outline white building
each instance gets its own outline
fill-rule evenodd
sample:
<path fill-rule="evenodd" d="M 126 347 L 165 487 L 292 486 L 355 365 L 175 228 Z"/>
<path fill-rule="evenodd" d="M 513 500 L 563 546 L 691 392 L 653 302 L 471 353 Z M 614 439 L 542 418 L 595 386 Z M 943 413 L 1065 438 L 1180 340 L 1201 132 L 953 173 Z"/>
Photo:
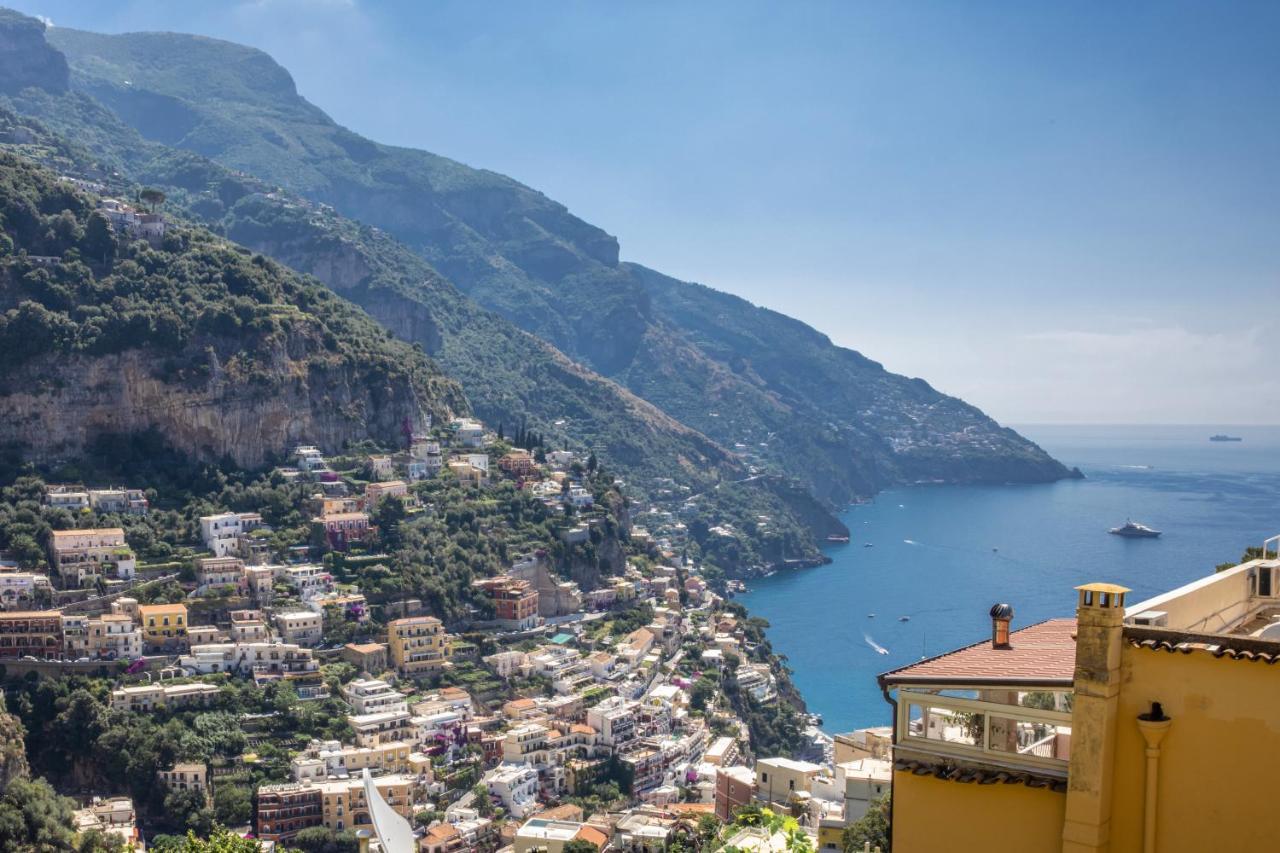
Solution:
<path fill-rule="evenodd" d="M 491 794 L 499 797 L 505 809 L 514 817 L 518 819 L 523 818 L 538 807 L 538 772 L 532 767 L 526 764 L 503 764 L 493 770 L 485 779 Z"/>
<path fill-rule="evenodd" d="M 192 646 L 190 654 L 180 657 L 180 664 L 184 669 L 200 674 L 223 672 L 245 675 L 260 673 L 269 674 L 304 673 L 318 671 L 318 664 L 310 650 L 296 645 L 271 641 L 267 642 L 218 643 Z"/>
<path fill-rule="evenodd" d="M 7 610 L 14 609 L 32 609 L 33 603 L 52 595 L 52 587 L 47 575 L 31 572 L 2 572 L 0 576 L 0 607 Z"/>
<path fill-rule="evenodd" d="M 306 601 L 314 596 L 331 591 L 333 587 L 333 577 L 327 569 L 319 565 L 307 564 L 303 565 L 292 565 L 276 567 L 276 577 L 282 580 L 295 591 L 300 599 Z"/>
<path fill-rule="evenodd" d="M 356 715 L 363 715 L 388 712 L 409 712 L 406 695 L 396 690 L 386 682 L 379 679 L 355 679 L 342 688 L 343 697 Z"/>
<path fill-rule="evenodd" d="M 262 517 L 256 513 L 228 513 L 200 517 L 201 536 L 205 547 L 219 557 L 236 554 L 238 548 L 238 541 L 241 535 L 263 526 Z"/>
<path fill-rule="evenodd" d="M 846 827 L 865 815 L 874 801 L 889 791 L 892 778 L 892 765 L 889 761 L 871 758 L 863 758 L 834 765 L 833 776 L 821 776 L 814 780 L 811 793 L 814 797 L 840 804 L 842 808 L 842 822 Z"/>
<path fill-rule="evenodd" d="M 637 703 L 616 696 L 605 700 L 590 708 L 587 713 L 587 724 L 599 733 L 599 743 L 616 749 L 626 745 L 637 738 Z"/>

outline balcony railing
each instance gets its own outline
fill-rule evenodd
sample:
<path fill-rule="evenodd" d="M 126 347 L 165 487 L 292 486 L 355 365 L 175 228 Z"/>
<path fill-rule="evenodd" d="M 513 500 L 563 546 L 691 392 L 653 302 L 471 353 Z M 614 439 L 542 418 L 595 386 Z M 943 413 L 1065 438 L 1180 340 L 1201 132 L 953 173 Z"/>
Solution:
<path fill-rule="evenodd" d="M 900 746 L 918 749 L 960 759 L 973 759 L 1026 766 L 1065 773 L 1068 765 L 1071 735 L 1071 715 L 1067 713 L 979 700 L 902 690 L 898 696 L 897 740 Z"/>

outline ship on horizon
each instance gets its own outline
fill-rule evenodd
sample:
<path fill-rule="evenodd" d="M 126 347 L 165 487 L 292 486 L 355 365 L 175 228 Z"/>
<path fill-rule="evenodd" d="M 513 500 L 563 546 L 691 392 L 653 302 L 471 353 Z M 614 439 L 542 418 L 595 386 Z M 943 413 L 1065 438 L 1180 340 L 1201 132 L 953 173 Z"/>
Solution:
<path fill-rule="evenodd" d="M 1125 524 L 1121 526 L 1109 529 L 1107 533 L 1129 538 L 1155 538 L 1161 536 L 1161 531 L 1140 523 L 1128 519 Z"/>
<path fill-rule="evenodd" d="M 1220 433 L 1210 436 L 1209 441 L 1214 442 L 1239 442 L 1243 441 L 1242 437 L 1229 435 Z"/>

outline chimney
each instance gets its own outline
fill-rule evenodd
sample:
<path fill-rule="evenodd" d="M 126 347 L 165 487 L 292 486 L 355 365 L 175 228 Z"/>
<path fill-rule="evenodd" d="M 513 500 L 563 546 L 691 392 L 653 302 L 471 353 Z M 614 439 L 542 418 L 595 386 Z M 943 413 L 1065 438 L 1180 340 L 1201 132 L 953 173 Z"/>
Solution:
<path fill-rule="evenodd" d="M 1010 624 L 1014 614 L 1013 607 L 1006 603 L 999 603 L 992 606 L 990 610 L 990 616 L 992 620 L 992 649 L 1007 649 L 1012 648 L 1009 641 L 1010 631 Z"/>

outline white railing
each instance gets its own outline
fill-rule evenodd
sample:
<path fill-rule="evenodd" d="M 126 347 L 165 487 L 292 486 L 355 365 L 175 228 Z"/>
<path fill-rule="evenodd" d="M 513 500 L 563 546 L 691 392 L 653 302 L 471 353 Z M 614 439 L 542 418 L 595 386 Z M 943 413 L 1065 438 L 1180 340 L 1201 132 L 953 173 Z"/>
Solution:
<path fill-rule="evenodd" d="M 959 758 L 982 759 L 996 762 L 1018 764 L 1051 770 L 1065 771 L 1068 764 L 1071 730 L 1071 714 L 979 700 L 900 690 L 898 696 L 897 743 L 901 745 Z"/>

